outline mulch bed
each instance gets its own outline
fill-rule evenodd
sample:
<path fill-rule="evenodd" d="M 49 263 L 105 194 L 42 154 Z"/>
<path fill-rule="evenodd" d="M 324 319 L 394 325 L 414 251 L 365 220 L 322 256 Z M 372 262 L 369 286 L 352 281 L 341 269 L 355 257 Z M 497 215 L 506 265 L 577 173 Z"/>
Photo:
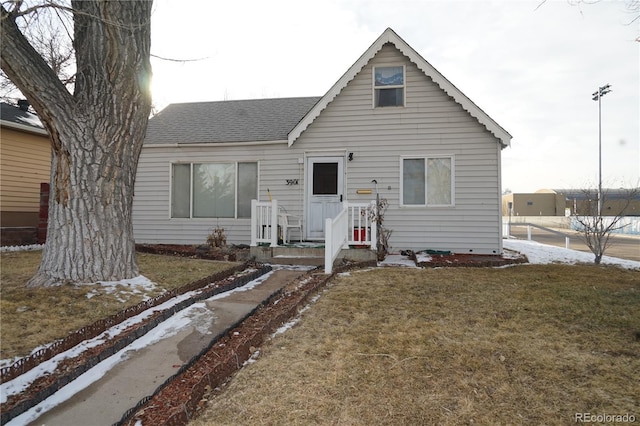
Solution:
<path fill-rule="evenodd" d="M 249 246 L 243 245 L 234 245 L 222 248 L 212 248 L 206 245 L 180 245 L 158 244 L 136 244 L 136 252 L 186 257 L 223 261 L 244 261 L 248 259 L 250 255 L 250 251 Z"/>
<path fill-rule="evenodd" d="M 211 249 L 205 245 L 196 245 L 138 244 L 135 249 L 140 252 L 197 258 L 214 260 L 235 261 L 246 261 L 250 256 L 249 247 L 245 245 L 231 246 L 223 249 L 217 248 Z M 495 267 L 513 264 L 527 263 L 528 259 L 523 255 L 511 254 L 507 256 L 470 254 L 438 253 L 428 255 L 432 258 L 427 261 L 418 261 L 416 253 L 407 249 L 404 253 L 420 267 Z"/>
<path fill-rule="evenodd" d="M 523 255 L 516 257 L 508 257 L 492 255 L 462 254 L 434 254 L 430 255 L 430 260 L 423 262 L 418 262 L 416 254 L 412 252 L 412 256 L 408 256 L 420 267 L 429 267 L 433 268 L 438 267 L 496 267 L 514 264 L 528 263 L 528 259 Z"/>

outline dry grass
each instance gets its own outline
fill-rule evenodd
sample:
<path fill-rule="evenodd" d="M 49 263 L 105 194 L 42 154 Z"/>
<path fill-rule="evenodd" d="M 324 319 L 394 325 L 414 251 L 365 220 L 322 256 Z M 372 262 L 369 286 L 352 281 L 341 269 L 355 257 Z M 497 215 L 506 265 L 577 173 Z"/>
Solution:
<path fill-rule="evenodd" d="M 33 348 L 63 337 L 69 333 L 95 321 L 113 314 L 126 307 L 137 304 L 146 297 L 153 297 L 169 289 L 175 288 L 230 267 L 234 263 L 207 261 L 139 253 L 138 260 L 141 274 L 157 284 L 154 289 L 145 293 L 119 286 L 116 292 L 111 293 L 105 288 L 99 285 L 85 285 L 81 286 L 67 285 L 51 288 L 29 289 L 24 286 L 27 281 L 35 272 L 41 257 L 41 252 L 9 252 L 0 254 L 1 265 L 0 320 L 0 359 L 10 358 L 27 355 Z M 86 297 L 90 293 L 95 295 L 90 298 Z"/>
<path fill-rule="evenodd" d="M 240 371 L 220 394 L 209 396 L 208 407 L 194 425 L 287 424 L 299 425 L 316 424 L 354 425 L 563 424 L 575 423 L 575 413 L 630 414 L 640 418 L 640 273 L 616 268 L 559 265 L 523 266 L 501 269 L 377 269 L 339 277 L 293 329 L 276 337 L 262 349 L 258 360 Z"/>

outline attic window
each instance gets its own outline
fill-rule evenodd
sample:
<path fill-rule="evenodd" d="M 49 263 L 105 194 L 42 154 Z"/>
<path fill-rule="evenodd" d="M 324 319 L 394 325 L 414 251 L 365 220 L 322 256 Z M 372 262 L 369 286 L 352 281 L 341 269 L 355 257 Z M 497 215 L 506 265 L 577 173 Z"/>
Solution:
<path fill-rule="evenodd" d="M 405 70 L 404 66 L 390 66 L 386 67 L 374 67 L 374 107 L 404 106 Z"/>

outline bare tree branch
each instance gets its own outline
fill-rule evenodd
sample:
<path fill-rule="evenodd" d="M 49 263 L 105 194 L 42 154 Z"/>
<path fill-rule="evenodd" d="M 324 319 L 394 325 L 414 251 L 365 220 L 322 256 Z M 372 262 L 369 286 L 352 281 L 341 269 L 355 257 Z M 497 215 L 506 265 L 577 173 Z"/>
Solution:
<path fill-rule="evenodd" d="M 537 7 L 533 10 L 536 11 L 542 6 L 546 3 L 547 0 L 543 0 L 536 6 Z"/>
<path fill-rule="evenodd" d="M 166 61 L 175 62 L 179 62 L 183 63 L 190 62 L 196 62 L 209 59 L 209 57 L 198 58 L 192 59 L 179 59 L 163 57 L 158 55 L 152 54 L 150 56 L 157 59 Z"/>

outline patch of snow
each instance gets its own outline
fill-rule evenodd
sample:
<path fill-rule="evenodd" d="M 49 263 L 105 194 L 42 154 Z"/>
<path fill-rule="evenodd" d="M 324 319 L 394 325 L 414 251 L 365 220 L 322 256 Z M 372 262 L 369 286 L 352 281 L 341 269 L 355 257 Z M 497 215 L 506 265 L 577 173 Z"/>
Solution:
<path fill-rule="evenodd" d="M 509 239 L 503 241 L 504 248 L 522 253 L 527 256 L 529 263 L 534 264 L 566 263 L 568 264 L 589 263 L 593 264 L 594 254 L 590 253 L 542 244 L 534 241 Z M 620 266 L 627 269 L 640 269 L 640 262 L 607 256 L 603 256 L 601 264 Z"/>
<path fill-rule="evenodd" d="M 44 244 L 34 244 L 34 245 L 12 246 L 4 246 L 0 247 L 0 252 L 7 252 L 28 251 L 32 251 L 41 250 L 44 248 Z"/>
<path fill-rule="evenodd" d="M 268 265 L 272 267 L 272 270 L 282 270 L 303 271 L 308 271 L 313 269 L 317 267 L 313 266 L 307 265 L 288 265 L 274 264 L 270 264 Z"/>
<path fill-rule="evenodd" d="M 280 334 L 284 333 L 290 329 L 296 324 L 298 323 L 301 318 L 301 316 L 304 312 L 310 308 L 310 306 L 317 302 L 320 297 L 320 293 L 311 298 L 308 304 L 305 305 L 293 319 L 287 322 L 278 328 L 271 336 L 272 338 Z"/>
<path fill-rule="evenodd" d="M 146 294 L 156 289 L 156 284 L 145 277 L 141 275 L 130 279 L 128 279 L 117 281 L 101 281 L 96 283 L 102 287 L 98 290 L 97 288 L 87 292 L 86 296 L 88 299 L 101 294 L 101 290 L 107 294 L 117 294 L 124 297 L 117 297 L 120 302 L 125 302 L 129 299 L 122 298 L 132 294 L 143 294 L 143 299 L 147 301 L 150 297 Z M 80 285 L 93 285 L 91 284 L 77 284 Z"/>
<path fill-rule="evenodd" d="M 300 317 L 298 316 L 291 320 L 285 323 L 276 330 L 271 336 L 272 338 L 280 334 L 284 333 L 290 329 L 296 324 L 300 321 Z"/>
<path fill-rule="evenodd" d="M 20 121 L 28 124 L 35 127 L 44 128 L 43 124 L 41 122 L 38 117 L 34 115 L 29 113 L 30 114 L 22 117 L 16 117 L 16 119 Z"/>
<path fill-rule="evenodd" d="M 243 367 L 247 365 L 252 364 L 256 362 L 260 354 L 260 350 L 258 349 L 259 350 L 255 350 L 247 360 L 243 363 Z"/>

